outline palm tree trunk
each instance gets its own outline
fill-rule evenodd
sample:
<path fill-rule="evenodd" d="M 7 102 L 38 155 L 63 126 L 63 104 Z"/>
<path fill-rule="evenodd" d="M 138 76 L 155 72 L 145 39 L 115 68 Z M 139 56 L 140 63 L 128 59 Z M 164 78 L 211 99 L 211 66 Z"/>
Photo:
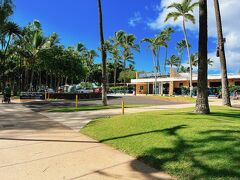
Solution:
<path fill-rule="evenodd" d="M 126 86 L 126 60 L 124 58 L 124 65 L 123 69 L 124 75 L 124 86 Z"/>
<path fill-rule="evenodd" d="M 168 47 L 166 47 L 165 57 L 164 68 L 164 74 L 166 75 L 167 74 L 166 67 L 167 60 L 168 56 Z"/>
<path fill-rule="evenodd" d="M 65 80 L 65 84 L 68 84 L 68 77 L 66 75 Z"/>
<path fill-rule="evenodd" d="M 224 41 L 222 29 L 221 15 L 220 13 L 219 2 L 218 0 L 214 0 L 215 13 L 216 19 L 217 28 L 218 40 L 218 45 L 220 60 L 221 67 L 222 85 L 222 102 L 224 106 L 228 106 L 231 107 L 230 94 L 228 84 L 228 78 L 227 71 L 226 58 L 225 54 Z"/>
<path fill-rule="evenodd" d="M 188 58 L 189 58 L 190 72 L 190 81 L 189 79 L 190 83 L 190 97 L 192 97 L 192 89 L 193 91 L 192 82 L 192 63 L 190 57 L 190 50 L 187 36 L 185 24 L 185 18 L 183 18 L 183 28 L 184 36 L 187 48 Z"/>
<path fill-rule="evenodd" d="M 105 106 L 107 106 L 107 85 L 106 78 L 107 74 L 106 69 L 106 61 L 107 57 L 105 45 L 104 40 L 103 26 L 102 9 L 101 4 L 101 0 L 98 0 L 98 5 L 99 21 L 99 25 L 100 41 L 101 45 L 102 61 L 102 104 Z"/>
<path fill-rule="evenodd" d="M 48 87 L 48 74 L 46 70 L 46 75 L 45 79 L 46 77 L 45 82 L 45 88 Z"/>
<path fill-rule="evenodd" d="M 51 72 L 50 77 L 50 88 L 52 88 L 53 82 L 53 74 Z"/>
<path fill-rule="evenodd" d="M 42 74 L 40 69 L 39 74 L 39 85 L 41 89 L 42 81 Z"/>
<path fill-rule="evenodd" d="M 33 85 L 34 74 L 34 70 L 32 69 L 31 73 L 31 77 L 30 82 L 29 90 L 32 91 Z"/>
<path fill-rule="evenodd" d="M 116 80 L 117 76 L 116 78 L 117 74 L 117 62 L 118 61 L 114 60 L 114 88 L 116 85 Z"/>
<path fill-rule="evenodd" d="M 154 52 L 152 52 L 153 64 L 154 67 L 153 68 L 155 77 L 154 88 L 153 89 L 154 93 L 152 94 L 156 94 L 157 88 L 156 90 L 157 82 L 157 70 L 156 66 L 157 68 L 156 58 L 154 54 Z"/>
<path fill-rule="evenodd" d="M 207 0 L 200 0 L 199 3 L 199 17 L 200 15 L 199 22 L 199 51 L 198 56 L 199 54 L 198 61 L 198 86 L 197 93 L 198 91 L 195 112 L 201 114 L 209 114 L 210 112 L 208 98 L 208 77 L 207 79 L 208 71 L 208 29 L 207 22 L 208 24 L 207 17 Z"/>

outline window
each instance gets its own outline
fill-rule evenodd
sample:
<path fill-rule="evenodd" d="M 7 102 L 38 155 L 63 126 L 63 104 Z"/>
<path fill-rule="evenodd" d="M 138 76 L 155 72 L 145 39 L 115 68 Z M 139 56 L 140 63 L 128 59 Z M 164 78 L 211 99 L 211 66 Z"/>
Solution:
<path fill-rule="evenodd" d="M 179 87 L 183 87 L 183 83 L 179 83 Z"/>
<path fill-rule="evenodd" d="M 144 86 L 140 86 L 140 89 L 141 91 L 144 90 Z"/>

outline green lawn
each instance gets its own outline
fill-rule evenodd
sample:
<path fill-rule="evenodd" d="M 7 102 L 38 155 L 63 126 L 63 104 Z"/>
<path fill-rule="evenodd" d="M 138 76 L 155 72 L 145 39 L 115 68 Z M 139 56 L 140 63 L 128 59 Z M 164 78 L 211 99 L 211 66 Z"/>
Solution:
<path fill-rule="evenodd" d="M 81 132 L 131 155 L 158 169 L 162 170 L 180 179 L 240 179 L 240 109 L 217 107 L 212 107 L 212 115 L 196 115 L 192 113 L 193 109 L 189 109 L 165 111 L 161 111 L 133 114 L 122 116 L 116 116 L 111 118 L 99 119 L 87 125 Z"/>
<path fill-rule="evenodd" d="M 75 107 L 69 107 L 55 108 L 49 109 L 48 112 L 68 112 L 85 111 L 91 111 L 98 110 L 109 109 L 113 109 L 122 108 L 122 106 L 120 105 L 111 105 L 107 106 L 97 105 L 93 105 L 85 106 L 87 105 L 82 106 L 80 104 L 78 108 L 77 111 Z M 142 107 L 153 106 L 155 105 L 147 104 L 128 104 L 130 105 L 125 105 L 125 108 Z"/>
<path fill-rule="evenodd" d="M 156 99 L 166 100 L 167 101 L 182 102 L 190 103 L 194 103 L 196 102 L 196 98 L 181 96 L 164 96 L 154 95 L 152 96 L 146 96 L 148 97 Z"/>

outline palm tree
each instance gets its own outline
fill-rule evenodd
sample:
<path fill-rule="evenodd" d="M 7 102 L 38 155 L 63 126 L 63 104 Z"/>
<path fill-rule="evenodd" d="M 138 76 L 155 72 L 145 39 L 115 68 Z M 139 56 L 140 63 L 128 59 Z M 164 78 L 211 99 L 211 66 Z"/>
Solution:
<path fill-rule="evenodd" d="M 11 0 L 4 0 L 6 1 L 1 1 L 0 8 L 0 44 L 1 42 L 0 56 L 2 67 L 2 86 L 4 89 L 5 85 L 5 73 L 6 57 L 10 55 L 9 52 L 8 52 L 11 41 L 15 35 L 18 36 L 22 35 L 21 34 L 21 30 L 17 24 L 11 21 L 9 21 L 10 16 L 13 14 L 13 5 Z"/>
<path fill-rule="evenodd" d="M 141 41 L 144 42 L 150 43 L 149 44 L 148 48 L 152 50 L 153 67 L 155 74 L 155 79 L 154 90 L 154 94 L 156 94 L 157 78 L 158 69 L 157 64 L 157 50 L 158 48 L 156 44 L 157 44 L 156 41 L 156 37 L 154 38 L 145 38 Z"/>
<path fill-rule="evenodd" d="M 87 82 L 89 79 L 90 73 L 91 75 L 91 70 L 93 66 L 94 62 L 94 58 L 97 57 L 98 57 L 98 55 L 96 51 L 94 50 L 90 50 L 86 51 L 86 56 L 85 54 L 86 58 L 85 56 L 86 60 L 86 66 L 87 70 L 86 77 L 85 81 Z"/>
<path fill-rule="evenodd" d="M 207 22 L 208 24 L 207 17 L 207 0 L 200 0 L 199 3 L 199 17 L 200 15 L 199 22 L 199 39 L 198 68 L 198 79 L 197 94 L 197 98 L 195 110 L 196 113 L 205 114 L 209 114 L 210 112 L 208 98 L 208 84 L 207 86 L 208 78 L 207 79 L 208 71 L 208 63 L 207 65 L 208 59 L 208 29 Z"/>
<path fill-rule="evenodd" d="M 218 39 L 218 53 L 220 57 L 221 70 L 222 80 L 222 102 L 224 106 L 229 106 L 231 107 L 230 95 L 228 83 L 227 67 L 226 60 L 225 51 L 223 34 L 222 29 L 221 15 L 220 11 L 219 2 L 218 0 L 214 0 L 215 13 L 216 19 Z"/>
<path fill-rule="evenodd" d="M 167 60 L 166 64 L 167 63 L 168 66 L 169 64 L 171 71 L 174 65 L 175 66 L 177 67 L 179 64 L 180 58 L 174 55 L 173 55 Z"/>
<path fill-rule="evenodd" d="M 191 57 L 192 64 L 194 67 L 198 67 L 198 59 L 199 59 L 198 55 L 199 57 L 198 53 L 193 53 L 195 54 L 191 54 L 190 58 Z M 213 65 L 213 61 L 209 58 L 207 60 L 207 65 L 212 66 Z"/>
<path fill-rule="evenodd" d="M 153 38 L 145 38 L 141 41 L 144 42 L 151 44 L 147 47 L 152 50 L 153 63 L 155 75 L 154 93 L 157 94 L 157 79 L 158 75 L 160 72 L 160 47 L 163 47 L 167 48 L 167 43 L 168 37 L 166 33 L 161 32 L 161 33 L 157 35 Z"/>
<path fill-rule="evenodd" d="M 182 58 L 184 50 L 185 50 L 186 47 L 187 49 L 186 41 L 184 40 L 180 40 L 182 41 L 177 42 L 177 46 L 176 47 L 178 51 L 180 57 L 180 61 L 179 64 L 183 63 L 182 62 L 182 59 L 184 58 Z M 192 45 L 188 44 L 189 48 L 191 48 L 191 46 Z"/>
<path fill-rule="evenodd" d="M 107 48 L 110 53 L 112 57 L 114 69 L 114 86 L 116 86 L 117 76 L 117 68 L 122 57 L 120 55 L 120 46 L 119 48 L 120 44 L 119 45 L 118 40 L 116 36 L 116 32 L 115 35 L 115 36 L 105 43 Z"/>
<path fill-rule="evenodd" d="M 128 34 L 125 32 L 121 30 L 117 32 L 115 34 L 118 44 L 122 47 L 123 69 L 124 73 L 126 69 L 126 65 L 127 61 L 131 63 L 134 63 L 133 58 L 132 50 L 134 50 L 138 52 L 140 48 L 138 44 L 135 43 L 136 37 L 132 34 Z M 124 85 L 126 88 L 126 80 L 124 77 Z"/>
<path fill-rule="evenodd" d="M 186 67 L 182 65 L 179 65 L 178 70 L 179 73 L 185 73 L 189 72 L 189 68 Z"/>
<path fill-rule="evenodd" d="M 39 71 L 39 66 L 38 62 L 39 58 L 38 59 L 40 51 L 42 50 L 48 47 L 49 47 L 48 40 L 48 39 L 43 36 L 43 32 L 41 28 L 41 25 L 39 21 L 35 20 L 35 21 L 27 26 L 23 31 L 23 37 L 22 37 L 20 45 L 22 46 L 21 48 L 24 52 L 25 50 L 25 55 L 24 55 L 28 62 L 30 66 L 31 70 L 31 74 L 29 86 L 29 90 L 31 91 L 33 87 L 33 83 L 35 71 L 38 69 Z"/>
<path fill-rule="evenodd" d="M 195 19 L 192 13 L 194 8 L 197 6 L 198 6 L 198 2 L 196 2 L 192 3 L 192 0 L 182 0 L 182 2 L 180 3 L 174 3 L 168 6 L 167 8 L 173 8 L 177 11 L 171 12 L 166 16 L 165 22 L 169 20 L 171 18 L 173 18 L 175 22 L 178 18 L 182 17 L 183 29 L 183 31 L 187 47 L 188 57 L 189 57 L 190 73 L 190 96 L 192 96 L 192 89 L 193 91 L 192 82 L 192 65 L 190 57 L 190 48 L 188 45 L 188 40 L 186 30 L 186 22 L 188 21 L 192 21 L 190 22 L 195 23 Z"/>
<path fill-rule="evenodd" d="M 171 39 L 171 34 L 175 32 L 174 31 L 171 27 L 169 27 L 165 28 L 161 33 L 163 37 L 164 35 L 164 37 L 166 44 L 166 48 L 165 46 L 166 50 L 165 57 L 164 67 L 165 75 L 166 73 L 166 65 L 168 57 L 168 43 Z"/>
<path fill-rule="evenodd" d="M 101 0 L 98 0 L 98 5 L 99 21 L 99 25 L 100 41 L 101 46 L 102 60 L 102 102 L 104 106 L 107 106 L 107 55 L 104 40 L 103 25 L 102 8 L 101 4 Z"/>

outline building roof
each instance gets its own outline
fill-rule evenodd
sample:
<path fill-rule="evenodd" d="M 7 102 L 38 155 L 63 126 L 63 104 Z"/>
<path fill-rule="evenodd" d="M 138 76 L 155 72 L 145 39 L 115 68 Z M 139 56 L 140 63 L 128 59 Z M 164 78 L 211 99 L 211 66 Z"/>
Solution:
<path fill-rule="evenodd" d="M 179 73 L 177 77 L 159 77 L 157 78 L 157 82 L 163 82 L 167 83 L 168 82 L 185 81 L 189 81 L 190 78 L 189 73 Z M 151 78 L 153 77 L 149 78 L 145 78 L 133 79 L 131 80 L 131 84 L 144 83 L 151 83 L 155 82 L 155 78 Z M 219 80 L 221 79 L 221 75 L 208 75 L 208 80 Z M 240 74 L 229 74 L 228 77 L 228 79 L 239 79 L 240 81 Z M 193 81 L 197 81 L 197 74 L 193 74 Z"/>

